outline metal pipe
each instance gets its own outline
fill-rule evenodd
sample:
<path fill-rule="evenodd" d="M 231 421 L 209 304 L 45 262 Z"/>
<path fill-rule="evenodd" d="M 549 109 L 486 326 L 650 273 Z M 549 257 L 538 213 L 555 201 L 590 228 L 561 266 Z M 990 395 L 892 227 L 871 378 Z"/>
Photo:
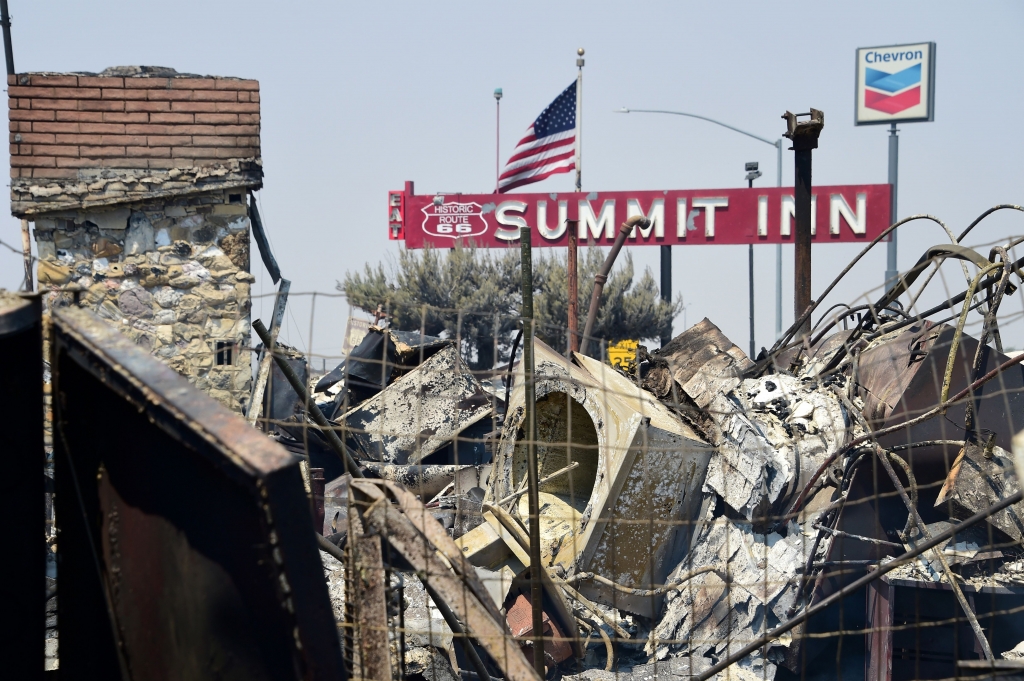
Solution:
<path fill-rule="evenodd" d="M 257 319 L 252 322 L 252 327 L 263 342 L 293 389 L 307 407 L 307 412 L 317 425 L 332 449 L 343 461 L 346 472 L 357 478 L 364 477 L 358 464 L 339 437 L 334 429 L 334 425 L 326 418 L 310 397 L 307 390 L 302 381 L 285 359 L 273 351 L 274 345 L 269 332 L 261 320 Z"/>
<path fill-rule="evenodd" d="M 794 319 L 800 319 L 811 305 L 811 240 L 812 208 L 812 152 L 818 145 L 818 138 L 823 127 L 823 112 L 811 108 L 810 114 L 793 114 L 787 111 L 782 117 L 788 121 L 785 136 L 792 140 L 795 157 L 795 229 L 794 242 L 795 252 L 794 275 Z M 811 331 L 810 318 L 808 314 L 798 332 L 805 335 Z M 809 121 L 797 121 L 798 116 L 811 116 Z"/>
<path fill-rule="evenodd" d="M 776 295 L 775 326 L 775 335 L 776 341 L 782 334 L 782 243 L 776 244 Z M 775 143 L 777 154 L 777 187 L 782 187 L 782 139 L 780 138 Z"/>
<path fill-rule="evenodd" d="M 811 216 L 812 203 L 811 194 L 812 172 L 812 152 L 809 148 L 795 151 L 795 197 L 794 272 L 794 317 L 799 318 L 811 304 Z M 810 330 L 810 317 L 801 328 L 800 334 L 807 334 Z"/>
<path fill-rule="evenodd" d="M 898 133 L 895 122 L 891 123 L 888 150 L 888 181 L 891 191 L 890 224 L 896 223 L 897 218 L 898 162 Z M 887 246 L 887 267 L 885 275 L 885 290 L 887 291 L 897 283 L 898 274 L 897 259 L 897 235 L 895 231 L 890 236 L 890 240 Z"/>
<path fill-rule="evenodd" d="M 568 297 L 568 320 L 569 350 L 577 353 L 580 344 L 579 340 L 578 317 L 579 313 L 578 294 L 578 220 L 567 220 L 568 240 L 567 265 Z"/>
<path fill-rule="evenodd" d="M 748 293 L 749 305 L 749 346 L 750 352 L 749 357 L 753 360 L 756 356 L 755 333 L 755 313 L 754 290 L 754 257 L 753 244 L 748 244 L 748 283 L 749 289 Z"/>
<path fill-rule="evenodd" d="M 671 305 L 672 291 L 672 249 L 671 245 L 660 245 L 661 267 L 661 280 L 660 284 L 661 288 L 661 299 Z M 661 347 L 665 347 L 672 339 L 672 321 L 670 317 L 667 323 L 667 327 L 662 331 L 661 338 Z"/>
<path fill-rule="evenodd" d="M 697 681 L 706 681 L 760 648 L 828 608 L 838 601 L 897 568 L 909 562 L 918 556 L 946 542 L 957 534 L 1008 507 L 1024 499 L 1024 492 L 1019 491 L 989 508 L 950 528 L 889 562 L 880 564 L 876 569 L 822 600 L 799 615 L 782 624 L 756 639 L 725 659 L 696 676 Z"/>
<path fill-rule="evenodd" d="M 545 678 L 545 665 L 543 645 L 543 614 L 542 610 L 543 588 L 541 578 L 542 563 L 541 548 L 538 466 L 536 447 L 536 391 L 534 371 L 533 316 L 533 283 L 531 231 L 529 227 L 520 227 L 522 290 L 522 320 L 524 332 L 523 364 L 525 397 L 524 402 L 524 413 L 527 443 L 527 467 L 530 543 L 529 553 L 532 570 L 531 575 L 531 594 L 534 660 L 534 667 L 541 678 Z"/>
<path fill-rule="evenodd" d="M 2 26 L 7 72 L 8 75 L 15 75 L 16 71 L 14 66 L 12 40 L 11 37 L 11 23 L 8 8 L 8 4 L 7 0 L 0 0 L 0 26 Z"/>
<path fill-rule="evenodd" d="M 580 353 L 586 355 L 591 338 L 591 334 L 597 316 L 602 290 L 616 258 L 623 245 L 626 238 L 637 225 L 645 229 L 650 226 L 650 222 L 645 216 L 633 216 L 621 225 L 619 232 L 599 272 L 595 277 L 587 320 L 583 335 Z"/>

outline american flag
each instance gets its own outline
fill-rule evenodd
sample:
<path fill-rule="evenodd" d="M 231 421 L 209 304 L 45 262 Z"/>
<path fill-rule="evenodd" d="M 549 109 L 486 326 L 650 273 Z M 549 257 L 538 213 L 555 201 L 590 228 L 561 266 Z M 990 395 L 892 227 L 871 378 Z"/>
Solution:
<path fill-rule="evenodd" d="M 565 173 L 575 170 L 576 112 L 576 82 L 574 81 L 546 108 L 528 129 L 526 136 L 520 140 L 499 178 L 498 192 L 503 193 L 523 185 L 540 181 L 554 174 Z"/>

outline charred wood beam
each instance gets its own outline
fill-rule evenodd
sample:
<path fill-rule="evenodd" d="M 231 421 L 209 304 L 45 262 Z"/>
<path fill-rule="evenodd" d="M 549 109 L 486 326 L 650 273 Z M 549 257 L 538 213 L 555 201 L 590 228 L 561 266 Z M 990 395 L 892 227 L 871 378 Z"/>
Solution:
<path fill-rule="evenodd" d="M 250 424 L 255 425 L 262 412 L 267 383 L 269 379 L 271 358 L 270 351 L 276 344 L 277 338 L 282 324 L 290 288 L 290 280 L 282 279 L 276 296 L 274 312 L 271 321 L 270 334 L 271 344 L 264 343 L 258 357 L 258 369 L 256 381 L 253 388 L 246 418 Z"/>
<path fill-rule="evenodd" d="M 274 257 L 256 204 L 254 195 L 250 191 L 250 199 L 248 209 L 249 216 L 257 246 L 264 264 L 269 274 L 271 275 L 273 283 L 277 283 L 281 277 L 279 267 Z"/>

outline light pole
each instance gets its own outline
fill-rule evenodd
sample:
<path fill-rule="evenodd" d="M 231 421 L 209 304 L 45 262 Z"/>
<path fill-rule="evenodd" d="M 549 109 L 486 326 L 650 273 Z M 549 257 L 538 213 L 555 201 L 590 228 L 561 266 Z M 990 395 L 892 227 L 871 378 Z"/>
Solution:
<path fill-rule="evenodd" d="M 678 111 L 629 109 L 624 107 L 615 111 L 621 113 L 651 113 L 675 115 L 699 119 L 721 126 L 775 147 L 777 154 L 777 186 L 782 187 L 782 158 L 783 142 L 782 138 L 773 141 L 706 116 Z M 782 245 L 777 243 L 776 252 L 776 338 L 782 335 Z M 666 259 L 665 254 L 669 246 L 662 246 L 663 251 L 662 262 L 662 279 L 665 280 Z M 668 260 L 668 267 L 672 266 Z M 671 297 L 671 291 L 667 296 Z M 663 299 L 665 294 L 663 290 Z"/>
<path fill-rule="evenodd" d="M 748 289 L 749 311 L 749 346 L 750 352 L 749 357 L 752 361 L 756 355 L 755 334 L 754 272 L 754 261 L 753 244 L 748 244 Z M 756 162 L 746 162 L 745 167 L 746 174 L 745 178 L 748 183 L 748 188 L 752 188 L 754 180 L 761 177 L 762 173 L 758 170 L 759 164 Z"/>

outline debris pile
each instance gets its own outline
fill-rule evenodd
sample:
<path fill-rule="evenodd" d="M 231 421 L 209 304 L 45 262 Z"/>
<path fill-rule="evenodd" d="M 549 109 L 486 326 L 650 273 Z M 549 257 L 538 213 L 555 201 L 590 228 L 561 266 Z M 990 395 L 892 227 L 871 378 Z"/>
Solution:
<path fill-rule="evenodd" d="M 838 636 L 814 637 L 816 630 L 857 630 L 866 672 L 888 666 L 887 678 L 911 678 L 921 663 L 912 643 L 894 623 L 930 588 L 936 611 L 912 614 L 935 623 L 930 669 L 956 675 L 959 663 L 990 660 L 1024 640 L 1024 620 L 1009 602 L 1024 601 L 1024 514 L 1009 439 L 1024 420 L 1024 370 L 1003 353 L 994 314 L 1013 268 L 998 261 L 972 283 L 982 302 L 967 295 L 915 317 L 894 302 L 923 268 L 916 268 L 851 328 L 834 329 L 843 317 L 750 359 L 706 318 L 654 352 L 638 346 L 637 361 L 622 369 L 578 353 L 563 355 L 534 340 L 532 376 L 523 362 L 509 367 L 504 400 L 463 367 L 455 342 L 376 326 L 340 367 L 316 380 L 312 400 L 337 428 L 360 470 L 330 485 L 321 548 L 338 555 L 356 526 L 378 528 L 384 543 L 380 595 L 390 608 L 379 626 L 392 632 L 390 664 L 429 678 L 454 678 L 459 671 L 509 678 L 528 672 L 534 638 L 533 601 L 540 592 L 546 669 L 591 680 L 600 669 L 643 678 L 657 674 L 708 677 L 727 664 L 738 678 L 787 678 L 836 645 Z M 448 562 L 435 568 L 473 594 L 481 620 L 471 627 L 452 600 L 432 591 L 434 550 Z M 541 565 L 531 565 L 531 520 L 526 496 L 530 447 L 536 451 Z M 420 577 L 440 614 L 411 617 L 393 583 L 398 575 L 406 590 Z M 330 445 L 300 412 L 283 429 L 330 454 Z M 478 627 L 485 622 L 521 644 L 496 656 Z M 386 507 L 412 523 L 407 539 L 375 516 Z M 968 307 L 986 315 L 980 341 L 962 332 Z M 527 381 L 533 381 L 536 441 L 528 440 Z M 966 301 L 959 325 L 927 319 Z M 414 622 L 451 635 L 417 635 Z M 447 660 L 444 671 L 423 671 Z"/>

